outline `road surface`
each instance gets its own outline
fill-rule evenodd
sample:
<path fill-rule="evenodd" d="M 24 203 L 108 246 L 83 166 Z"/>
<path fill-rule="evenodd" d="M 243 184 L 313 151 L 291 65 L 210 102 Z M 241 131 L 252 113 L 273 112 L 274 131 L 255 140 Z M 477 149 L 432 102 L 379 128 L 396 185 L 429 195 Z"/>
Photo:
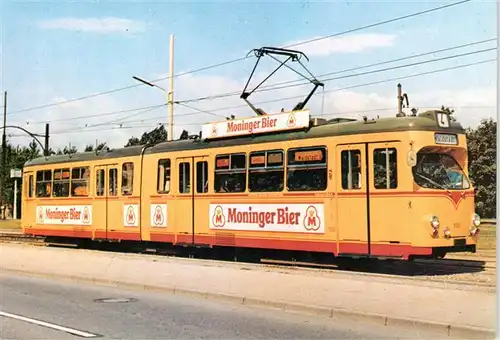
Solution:
<path fill-rule="evenodd" d="M 242 338 L 265 339 L 277 338 L 284 339 L 343 339 L 442 338 L 446 336 L 412 328 L 401 328 L 387 327 L 377 324 L 340 321 L 319 316 L 298 314 L 263 308 L 256 308 L 221 302 L 203 300 L 195 297 L 175 296 L 167 293 L 136 291 L 69 282 L 0 274 L 0 339 L 83 339 L 88 338 L 119 339 L 235 339 Z"/>

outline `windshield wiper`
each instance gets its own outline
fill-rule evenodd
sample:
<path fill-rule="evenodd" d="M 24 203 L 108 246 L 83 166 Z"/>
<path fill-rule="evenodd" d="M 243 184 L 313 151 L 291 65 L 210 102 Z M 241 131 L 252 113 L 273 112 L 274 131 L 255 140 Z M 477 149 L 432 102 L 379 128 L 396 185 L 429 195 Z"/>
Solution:
<path fill-rule="evenodd" d="M 419 173 L 416 173 L 416 175 L 417 175 L 425 180 L 431 184 L 432 184 L 441 189 L 446 190 L 450 195 L 451 193 L 451 191 L 447 188 L 444 186 L 439 184 L 425 176 Z"/>

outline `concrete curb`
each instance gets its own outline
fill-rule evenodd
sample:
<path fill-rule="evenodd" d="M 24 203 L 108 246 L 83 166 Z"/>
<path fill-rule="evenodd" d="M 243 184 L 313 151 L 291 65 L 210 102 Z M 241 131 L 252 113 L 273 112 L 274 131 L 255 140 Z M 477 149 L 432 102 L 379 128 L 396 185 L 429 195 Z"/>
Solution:
<path fill-rule="evenodd" d="M 287 312 L 291 312 L 321 316 L 337 320 L 347 319 L 350 321 L 381 323 L 386 326 L 418 327 L 441 333 L 447 336 L 462 338 L 466 338 L 495 339 L 495 331 L 493 330 L 464 325 L 454 325 L 426 320 L 418 320 L 378 314 L 353 311 L 337 308 L 333 308 L 324 306 L 308 305 L 283 301 L 277 301 L 218 293 L 191 290 L 180 287 L 157 286 L 121 281 L 110 280 L 80 275 L 65 275 L 31 271 L 18 269 L 1 269 L 0 273 L 9 273 L 42 278 L 52 278 L 77 282 L 83 282 L 97 285 L 110 286 L 128 289 L 160 292 L 228 303 L 234 303 L 252 307 L 262 307 L 282 310 Z"/>

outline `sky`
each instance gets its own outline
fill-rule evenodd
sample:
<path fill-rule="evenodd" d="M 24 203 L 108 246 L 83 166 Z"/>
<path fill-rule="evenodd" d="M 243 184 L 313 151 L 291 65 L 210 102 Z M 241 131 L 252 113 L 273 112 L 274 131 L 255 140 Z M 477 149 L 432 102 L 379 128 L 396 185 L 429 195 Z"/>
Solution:
<path fill-rule="evenodd" d="M 169 85 L 169 35 L 175 35 L 174 74 L 180 74 L 244 57 L 253 49 L 265 46 L 278 47 L 289 46 L 306 54 L 309 60 L 302 60 L 307 69 L 325 84 L 324 91 L 319 89 L 308 105 L 312 116 L 368 118 L 394 116 L 397 111 L 397 83 L 401 83 L 410 100 L 410 106 L 418 108 L 420 112 L 443 105 L 454 108 L 458 119 L 464 127 L 476 127 L 483 118 L 496 117 L 496 44 L 496 2 L 476 0 L 428 13 L 367 28 L 362 27 L 457 2 L 387 1 L 244 2 L 102 1 L 0 1 L 0 90 L 7 91 L 7 125 L 18 125 L 34 133 L 44 133 L 44 123 L 50 123 L 50 146 L 55 149 L 70 145 L 83 149 L 86 144 L 105 142 L 115 148 L 124 146 L 128 139 L 169 121 L 165 92 L 139 83 L 132 76 L 152 81 L 166 90 Z M 174 106 L 174 139 L 185 129 L 194 135 L 201 130 L 200 124 L 224 119 L 228 116 L 249 117 L 256 115 L 239 97 L 256 61 L 252 53 L 248 58 L 221 66 L 174 77 L 174 100 L 181 103 Z M 289 110 L 312 90 L 312 84 L 255 93 L 250 97 L 251 103 L 268 102 L 257 105 L 269 113 Z M 263 57 L 250 84 L 255 85 L 279 65 L 269 57 Z M 265 85 L 304 79 L 283 66 Z M 17 130 L 9 129 L 10 142 L 26 146 L 30 139 Z M 303 74 L 304 69 L 296 62 L 287 64 Z M 467 44 L 471 45 L 435 53 L 431 52 Z M 218 98 L 217 94 L 236 93 Z M 481 62 L 477 65 L 459 66 Z"/>

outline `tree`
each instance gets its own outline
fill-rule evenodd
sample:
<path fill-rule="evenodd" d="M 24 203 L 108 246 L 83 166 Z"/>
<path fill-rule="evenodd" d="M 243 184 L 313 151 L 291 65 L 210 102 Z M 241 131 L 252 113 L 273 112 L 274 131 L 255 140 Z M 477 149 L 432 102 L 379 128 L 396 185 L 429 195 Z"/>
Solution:
<path fill-rule="evenodd" d="M 126 147 L 149 144 L 155 144 L 163 142 L 168 140 L 167 136 L 168 136 L 167 132 L 164 127 L 165 126 L 161 125 L 148 132 L 143 133 L 140 139 L 136 137 L 131 137 L 125 146 Z M 189 134 L 187 130 L 183 130 L 181 134 L 180 139 L 188 139 Z"/>
<path fill-rule="evenodd" d="M 475 196 L 476 204 L 476 211 L 481 217 L 492 218 L 496 217 L 496 135 L 497 123 L 491 119 L 482 120 L 479 126 L 475 129 L 467 129 L 468 165 L 470 178 L 477 191 Z"/>
<path fill-rule="evenodd" d="M 103 143 L 99 143 L 95 149 L 97 151 L 105 150 L 109 150 L 109 147 L 108 147 L 106 142 L 101 142 Z M 85 146 L 84 151 L 85 152 L 90 152 L 94 151 L 94 146 L 93 144 L 89 144 Z"/>

